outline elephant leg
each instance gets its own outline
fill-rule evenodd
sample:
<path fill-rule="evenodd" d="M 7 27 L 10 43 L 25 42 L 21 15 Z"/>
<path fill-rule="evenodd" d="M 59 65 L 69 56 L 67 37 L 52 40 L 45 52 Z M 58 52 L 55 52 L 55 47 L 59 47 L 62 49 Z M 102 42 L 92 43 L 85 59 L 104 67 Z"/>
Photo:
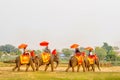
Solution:
<path fill-rule="evenodd" d="M 100 72 L 101 70 L 99 65 L 98 64 L 97 66 L 99 70 Z"/>
<path fill-rule="evenodd" d="M 14 71 L 15 71 L 17 67 L 17 65 L 11 70 Z"/>
<path fill-rule="evenodd" d="M 68 66 L 66 70 L 67 73 L 70 67 L 69 63 Z"/>
<path fill-rule="evenodd" d="M 46 64 L 44 72 L 45 71 L 48 69 L 49 64 Z"/>
<path fill-rule="evenodd" d="M 79 72 L 80 66 L 79 64 L 77 67 L 77 72 Z"/>
<path fill-rule="evenodd" d="M 99 63 L 96 64 L 99 70 L 100 71 L 101 71 Z"/>
<path fill-rule="evenodd" d="M 16 71 L 20 71 L 20 68 L 21 64 L 19 63 L 17 63 L 18 70 Z"/>
<path fill-rule="evenodd" d="M 35 68 L 33 62 L 30 63 L 30 64 L 33 70 L 34 72 L 35 70 Z"/>
<path fill-rule="evenodd" d="M 95 65 L 93 64 L 91 65 L 92 67 L 93 72 L 95 72 Z"/>
<path fill-rule="evenodd" d="M 84 63 L 82 64 L 83 72 L 85 72 L 85 68 L 86 68 Z"/>
<path fill-rule="evenodd" d="M 36 70 L 37 72 L 39 69 L 39 64 L 35 64 Z"/>
<path fill-rule="evenodd" d="M 53 73 L 54 69 L 54 65 L 52 61 L 51 66 L 51 70 Z"/>
<path fill-rule="evenodd" d="M 16 62 L 16 64 L 15 67 L 11 70 L 14 71 L 15 71 L 18 66 Z"/>
<path fill-rule="evenodd" d="M 88 70 L 88 66 L 86 64 L 85 67 L 84 67 L 87 72 Z"/>
<path fill-rule="evenodd" d="M 74 66 L 72 66 L 72 72 L 74 72 Z"/>
<path fill-rule="evenodd" d="M 29 66 L 30 68 L 30 64 L 27 64 L 26 67 L 26 71 L 27 73 Z"/>
<path fill-rule="evenodd" d="M 88 71 L 90 71 L 90 65 L 88 65 L 87 69 L 88 67 Z"/>

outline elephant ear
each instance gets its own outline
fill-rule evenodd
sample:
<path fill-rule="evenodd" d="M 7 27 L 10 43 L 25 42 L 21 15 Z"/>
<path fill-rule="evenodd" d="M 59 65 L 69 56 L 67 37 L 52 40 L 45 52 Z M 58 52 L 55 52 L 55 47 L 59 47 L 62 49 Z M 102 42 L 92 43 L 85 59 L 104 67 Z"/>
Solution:
<path fill-rule="evenodd" d="M 57 53 L 56 49 L 55 48 L 52 52 L 53 55 L 56 55 Z"/>

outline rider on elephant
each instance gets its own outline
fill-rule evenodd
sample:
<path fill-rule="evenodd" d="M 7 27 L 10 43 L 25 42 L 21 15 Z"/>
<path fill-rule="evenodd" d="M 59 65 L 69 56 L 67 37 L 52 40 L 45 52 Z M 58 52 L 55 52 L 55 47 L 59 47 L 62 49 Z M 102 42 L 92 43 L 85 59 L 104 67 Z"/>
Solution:
<path fill-rule="evenodd" d="M 75 54 L 76 56 L 80 56 L 81 53 L 80 52 L 79 48 L 75 48 Z"/>
<path fill-rule="evenodd" d="M 47 45 L 44 51 L 48 53 L 51 53 L 51 51 L 48 47 Z"/>
<path fill-rule="evenodd" d="M 92 50 L 89 50 L 88 56 L 92 56 L 93 55 Z"/>
<path fill-rule="evenodd" d="M 26 51 L 22 54 L 25 55 L 30 55 L 30 52 L 28 50 L 24 50 Z"/>

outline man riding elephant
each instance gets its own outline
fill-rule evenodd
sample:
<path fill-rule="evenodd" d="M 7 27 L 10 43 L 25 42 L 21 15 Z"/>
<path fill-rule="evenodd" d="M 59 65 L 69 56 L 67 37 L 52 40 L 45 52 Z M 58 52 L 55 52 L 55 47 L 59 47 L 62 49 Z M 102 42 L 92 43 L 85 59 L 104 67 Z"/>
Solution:
<path fill-rule="evenodd" d="M 56 68 L 58 66 L 59 62 L 59 57 L 56 50 L 57 49 L 53 50 L 52 55 L 50 49 L 48 47 L 49 42 L 45 41 L 41 41 L 43 42 L 40 42 L 40 46 L 41 46 L 45 47 L 44 51 L 42 53 L 35 57 L 36 58 L 39 60 L 35 65 L 36 66 L 36 70 L 39 70 L 39 67 L 42 65 L 46 65 L 45 68 L 45 72 L 47 70 L 49 65 L 51 64 L 51 71 L 54 71 L 54 62 L 56 62 Z"/>
<path fill-rule="evenodd" d="M 18 48 L 21 49 L 23 49 L 23 54 L 19 55 L 21 56 L 16 57 L 15 63 L 16 63 L 15 67 L 13 69 L 14 72 L 17 68 L 19 72 L 20 70 L 20 66 L 23 65 L 28 65 L 26 67 L 26 71 L 28 71 L 29 66 L 31 66 L 33 70 L 34 71 L 35 71 L 34 62 L 35 61 L 37 60 L 33 60 L 35 59 L 31 56 L 34 56 L 30 54 L 26 49 L 27 45 L 25 44 L 21 44 L 21 46 L 20 44 Z"/>
<path fill-rule="evenodd" d="M 79 69 L 82 64 L 83 70 L 84 73 L 85 71 L 85 67 L 84 58 L 80 51 L 79 52 L 78 46 L 80 45 L 76 44 L 74 44 L 70 47 L 73 48 L 75 48 L 75 54 L 70 58 L 67 69 L 66 70 L 67 73 L 70 67 L 71 68 L 72 66 L 72 72 L 74 72 L 74 67 L 77 66 L 77 72 L 79 72 Z"/>
<path fill-rule="evenodd" d="M 86 48 L 85 49 L 89 51 L 87 58 L 86 56 L 85 64 L 88 71 L 89 71 L 90 66 L 91 66 L 93 71 L 95 71 L 95 63 L 100 71 L 100 66 L 98 57 L 97 56 L 97 55 L 92 53 L 93 49 L 94 48 L 88 47 Z"/>
<path fill-rule="evenodd" d="M 44 52 L 35 57 L 39 60 L 36 64 L 35 62 L 36 66 L 36 70 L 38 71 L 40 66 L 42 65 L 46 65 L 45 68 L 45 72 L 47 70 L 49 65 L 51 64 L 51 71 L 54 71 L 54 62 L 56 62 L 56 68 L 58 66 L 59 62 L 59 58 L 57 52 L 55 53 L 51 53 L 53 54 L 48 53 L 48 51 L 44 50 Z"/>

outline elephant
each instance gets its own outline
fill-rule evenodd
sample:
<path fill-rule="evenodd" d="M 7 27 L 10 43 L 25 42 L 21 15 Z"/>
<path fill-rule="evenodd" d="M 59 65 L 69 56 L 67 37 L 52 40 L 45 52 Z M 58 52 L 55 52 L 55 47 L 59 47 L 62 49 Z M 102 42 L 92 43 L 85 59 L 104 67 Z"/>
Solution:
<path fill-rule="evenodd" d="M 46 62 L 43 61 L 42 54 L 44 53 L 39 54 L 39 55 L 35 57 L 36 62 L 35 63 L 36 71 L 38 71 L 40 66 L 42 65 L 46 65 L 45 68 L 44 72 L 45 70 L 46 72 L 48 68 L 51 63 L 51 70 L 53 73 L 54 69 L 54 62 L 56 62 L 56 66 L 55 67 L 56 69 L 59 63 L 59 58 L 58 53 L 54 54 L 48 53 L 46 53 L 50 55 L 50 56 L 49 60 Z"/>
<path fill-rule="evenodd" d="M 21 64 L 20 57 L 19 55 L 18 57 L 16 57 L 15 63 L 16 63 L 15 67 L 11 70 L 15 71 L 17 69 L 19 72 L 20 70 L 20 66 L 22 65 L 26 65 L 26 71 L 28 71 L 28 69 L 31 65 L 33 71 L 35 71 L 35 67 L 34 64 L 36 60 L 35 61 L 34 57 L 30 57 L 29 62 L 25 64 Z"/>
<path fill-rule="evenodd" d="M 84 61 L 85 63 L 86 70 L 90 71 L 90 66 L 92 69 L 92 71 L 95 71 L 95 64 L 98 68 L 100 72 L 101 68 L 100 70 L 100 64 L 99 59 L 95 53 L 95 55 L 87 56 L 86 56 L 84 60 L 86 61 Z M 90 58 L 90 56 L 93 61 L 93 63 L 91 63 L 89 59 Z"/>
<path fill-rule="evenodd" d="M 74 72 L 74 67 L 77 66 L 77 72 L 79 72 L 79 69 L 82 64 L 83 70 L 83 72 L 85 72 L 85 68 L 84 57 L 81 55 L 80 55 L 82 58 L 81 64 L 79 64 L 79 62 L 77 58 L 76 59 L 76 55 L 74 55 L 70 58 L 67 69 L 66 70 L 67 73 L 70 67 L 71 68 L 72 66 L 72 72 Z"/>

